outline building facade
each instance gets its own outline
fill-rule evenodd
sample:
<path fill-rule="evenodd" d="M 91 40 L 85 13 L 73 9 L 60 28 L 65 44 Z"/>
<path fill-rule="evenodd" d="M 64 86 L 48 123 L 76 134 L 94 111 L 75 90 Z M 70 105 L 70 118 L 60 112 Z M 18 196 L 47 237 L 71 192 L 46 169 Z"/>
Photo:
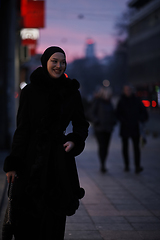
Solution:
<path fill-rule="evenodd" d="M 10 147 L 11 141 L 15 128 L 15 114 L 17 102 L 17 96 L 19 77 L 19 35 L 20 13 L 19 15 L 20 9 L 20 0 L 1 0 L 0 5 L 0 26 L 1 30 L 0 47 L 0 102 L 0 110 L 1 114 L 0 121 L 0 149 L 5 149 Z"/>
<path fill-rule="evenodd" d="M 21 70 L 24 57 L 22 53 L 21 49 L 28 48 L 31 53 L 35 54 L 35 49 L 31 48 L 31 46 L 35 45 L 36 39 L 31 39 L 31 35 L 27 33 L 30 39 L 26 39 L 20 37 L 20 31 L 24 28 L 40 28 L 44 27 L 44 0 L 37 1 L 31 0 L 0 0 L 0 27 L 1 31 L 0 46 L 0 114 L 1 112 L 0 121 L 0 149 L 9 149 L 11 145 L 13 135 L 15 130 L 16 124 L 16 114 L 19 102 L 20 89 L 21 77 Z"/>
<path fill-rule="evenodd" d="M 130 23 L 129 29 L 128 48 L 128 53 L 129 75 L 129 80 L 139 91 L 143 95 L 145 95 L 141 92 L 145 93 L 146 97 L 156 100 L 158 107 L 158 95 L 160 91 L 160 0 L 131 0 L 128 7 L 135 8 L 135 12 L 132 17 Z"/>

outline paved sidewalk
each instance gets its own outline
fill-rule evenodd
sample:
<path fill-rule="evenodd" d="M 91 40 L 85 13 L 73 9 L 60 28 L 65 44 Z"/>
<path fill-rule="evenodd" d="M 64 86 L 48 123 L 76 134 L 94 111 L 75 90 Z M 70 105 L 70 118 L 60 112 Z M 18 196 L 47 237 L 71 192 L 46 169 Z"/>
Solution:
<path fill-rule="evenodd" d="M 99 163 L 97 153 L 97 145 L 93 137 L 92 132 L 88 137 L 85 150 L 77 159 L 77 163 L 81 185 L 86 191 L 86 195 L 81 202 L 80 208 L 74 216 L 67 218 L 67 223 L 66 227 L 65 240 L 160 240 L 160 138 L 153 138 L 149 135 L 147 145 L 142 150 L 142 165 L 145 171 L 138 175 L 134 174 L 133 154 L 131 145 L 131 171 L 127 173 L 123 171 L 123 160 L 121 154 L 121 142 L 118 136 L 118 129 L 116 126 L 111 142 L 107 164 L 108 172 L 105 174 L 101 174 L 99 170 Z M 1 164 L 0 173 L 0 195 L 3 191 L 5 183 L 5 175 L 2 171 L 2 164 Z M 1 163 L 4 159 L 4 155 L 0 155 Z"/>
<path fill-rule="evenodd" d="M 141 174 L 137 175 L 134 172 L 133 156 L 132 147 L 130 145 L 131 171 L 127 173 L 123 171 L 123 160 L 121 154 L 121 141 L 118 135 L 118 129 L 116 126 L 112 139 L 107 164 L 108 172 L 105 174 L 101 174 L 99 170 L 99 164 L 97 154 L 97 145 L 91 133 L 88 138 L 85 151 L 77 158 L 77 162 L 81 185 L 86 191 L 86 195 L 82 201 L 79 209 L 75 215 L 67 218 L 67 222 L 65 240 L 103 240 L 160 240 L 160 138 L 153 138 L 149 135 L 147 145 L 143 148 L 141 153 L 142 157 L 142 165 L 145 169 Z"/>

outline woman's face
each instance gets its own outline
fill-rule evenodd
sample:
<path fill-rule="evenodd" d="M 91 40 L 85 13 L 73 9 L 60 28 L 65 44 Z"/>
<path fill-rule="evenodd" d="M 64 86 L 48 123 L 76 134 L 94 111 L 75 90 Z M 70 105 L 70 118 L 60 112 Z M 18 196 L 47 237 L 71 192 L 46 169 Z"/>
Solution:
<path fill-rule="evenodd" d="M 51 56 L 47 62 L 47 69 L 49 73 L 49 75 L 53 78 L 59 78 L 64 72 L 66 68 L 66 60 L 64 54 L 60 52 L 57 52 L 55 53 Z"/>

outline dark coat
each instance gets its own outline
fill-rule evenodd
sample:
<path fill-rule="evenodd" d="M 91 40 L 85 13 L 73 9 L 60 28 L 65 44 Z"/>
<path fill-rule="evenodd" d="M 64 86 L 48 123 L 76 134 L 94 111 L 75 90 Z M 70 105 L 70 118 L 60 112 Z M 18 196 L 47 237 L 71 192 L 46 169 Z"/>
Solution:
<path fill-rule="evenodd" d="M 90 112 L 90 117 L 92 124 L 93 122 L 93 126 L 96 132 L 97 131 L 104 132 L 102 131 L 108 132 L 112 132 L 115 124 L 116 124 L 116 117 L 114 109 L 112 104 L 110 100 L 106 100 L 99 98 L 97 98 L 93 101 Z"/>
<path fill-rule="evenodd" d="M 119 101 L 117 106 L 116 113 L 117 117 L 120 122 L 120 136 L 128 138 L 129 137 L 139 136 L 140 135 L 139 124 L 144 122 L 147 121 L 148 117 L 148 114 L 146 109 L 143 104 L 135 95 L 131 95 L 131 97 L 127 97 L 124 95 L 122 95 Z"/>
<path fill-rule="evenodd" d="M 28 202 L 26 203 L 28 210 L 38 216 L 43 211 L 44 205 L 48 204 L 54 213 L 65 215 L 72 215 L 78 207 L 79 203 L 78 199 L 82 198 L 84 193 L 80 187 L 78 177 L 74 155 L 75 156 L 79 154 L 84 150 L 84 143 L 88 133 L 88 129 L 89 125 L 84 116 L 80 93 L 78 92 L 79 84 L 76 80 L 72 80 L 63 76 L 58 80 L 51 80 L 45 76 L 41 66 L 32 73 L 30 80 L 32 81 L 21 91 L 20 103 L 17 118 L 17 128 L 14 135 L 11 153 L 5 160 L 4 165 L 4 172 L 14 170 L 18 173 L 19 189 L 16 194 L 20 195 L 21 202 L 25 198 Z M 63 144 L 67 141 L 74 141 L 75 147 L 68 153 L 64 152 Z M 71 120 L 73 127 L 73 132 L 65 136 L 64 133 Z"/>

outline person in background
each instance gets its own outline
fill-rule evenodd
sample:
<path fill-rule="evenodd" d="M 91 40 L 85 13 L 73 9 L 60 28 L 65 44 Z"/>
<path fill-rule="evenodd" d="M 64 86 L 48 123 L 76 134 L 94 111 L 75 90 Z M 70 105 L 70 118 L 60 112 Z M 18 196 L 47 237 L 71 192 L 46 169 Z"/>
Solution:
<path fill-rule="evenodd" d="M 141 101 L 134 94 L 131 87 L 132 86 L 126 85 L 123 88 L 123 93 L 117 105 L 116 114 L 118 119 L 120 123 L 120 135 L 122 139 L 122 153 L 123 155 L 125 168 L 123 169 L 126 171 L 130 171 L 129 160 L 129 154 L 128 150 L 129 138 L 131 138 L 133 143 L 134 154 L 135 172 L 135 173 L 139 173 L 144 170 L 143 169 L 140 162 L 140 123 L 145 123 L 148 119 L 148 114 L 146 109 Z"/>
<path fill-rule="evenodd" d="M 66 56 L 64 50 L 56 46 L 51 46 L 45 50 L 41 58 L 42 66 L 33 71 L 30 77 L 31 83 L 26 86 L 21 92 L 20 103 L 17 116 L 17 127 L 13 139 L 12 148 L 9 156 L 5 159 L 4 166 L 8 181 L 13 183 L 12 215 L 13 225 L 13 231 L 15 240 L 49 240 L 53 239 L 60 240 L 64 239 L 66 216 L 70 216 L 74 214 L 79 206 L 79 201 L 84 195 L 84 189 L 80 188 L 77 170 L 75 160 L 75 156 L 79 155 L 84 149 L 85 141 L 88 135 L 88 129 L 89 125 L 85 118 L 79 88 L 80 86 L 78 80 L 67 78 L 64 73 L 66 68 Z M 67 135 L 64 134 L 67 127 L 72 121 L 73 131 Z"/>
<path fill-rule="evenodd" d="M 112 90 L 109 88 L 105 88 L 103 87 L 99 89 L 99 90 L 95 95 L 91 108 L 91 111 L 90 118 L 93 125 L 95 137 L 97 141 L 98 145 L 98 152 L 100 163 L 100 169 L 103 174 L 107 171 L 106 166 L 106 161 L 112 132 L 116 123 L 116 118 L 114 109 L 112 103 L 111 104 Z"/>

